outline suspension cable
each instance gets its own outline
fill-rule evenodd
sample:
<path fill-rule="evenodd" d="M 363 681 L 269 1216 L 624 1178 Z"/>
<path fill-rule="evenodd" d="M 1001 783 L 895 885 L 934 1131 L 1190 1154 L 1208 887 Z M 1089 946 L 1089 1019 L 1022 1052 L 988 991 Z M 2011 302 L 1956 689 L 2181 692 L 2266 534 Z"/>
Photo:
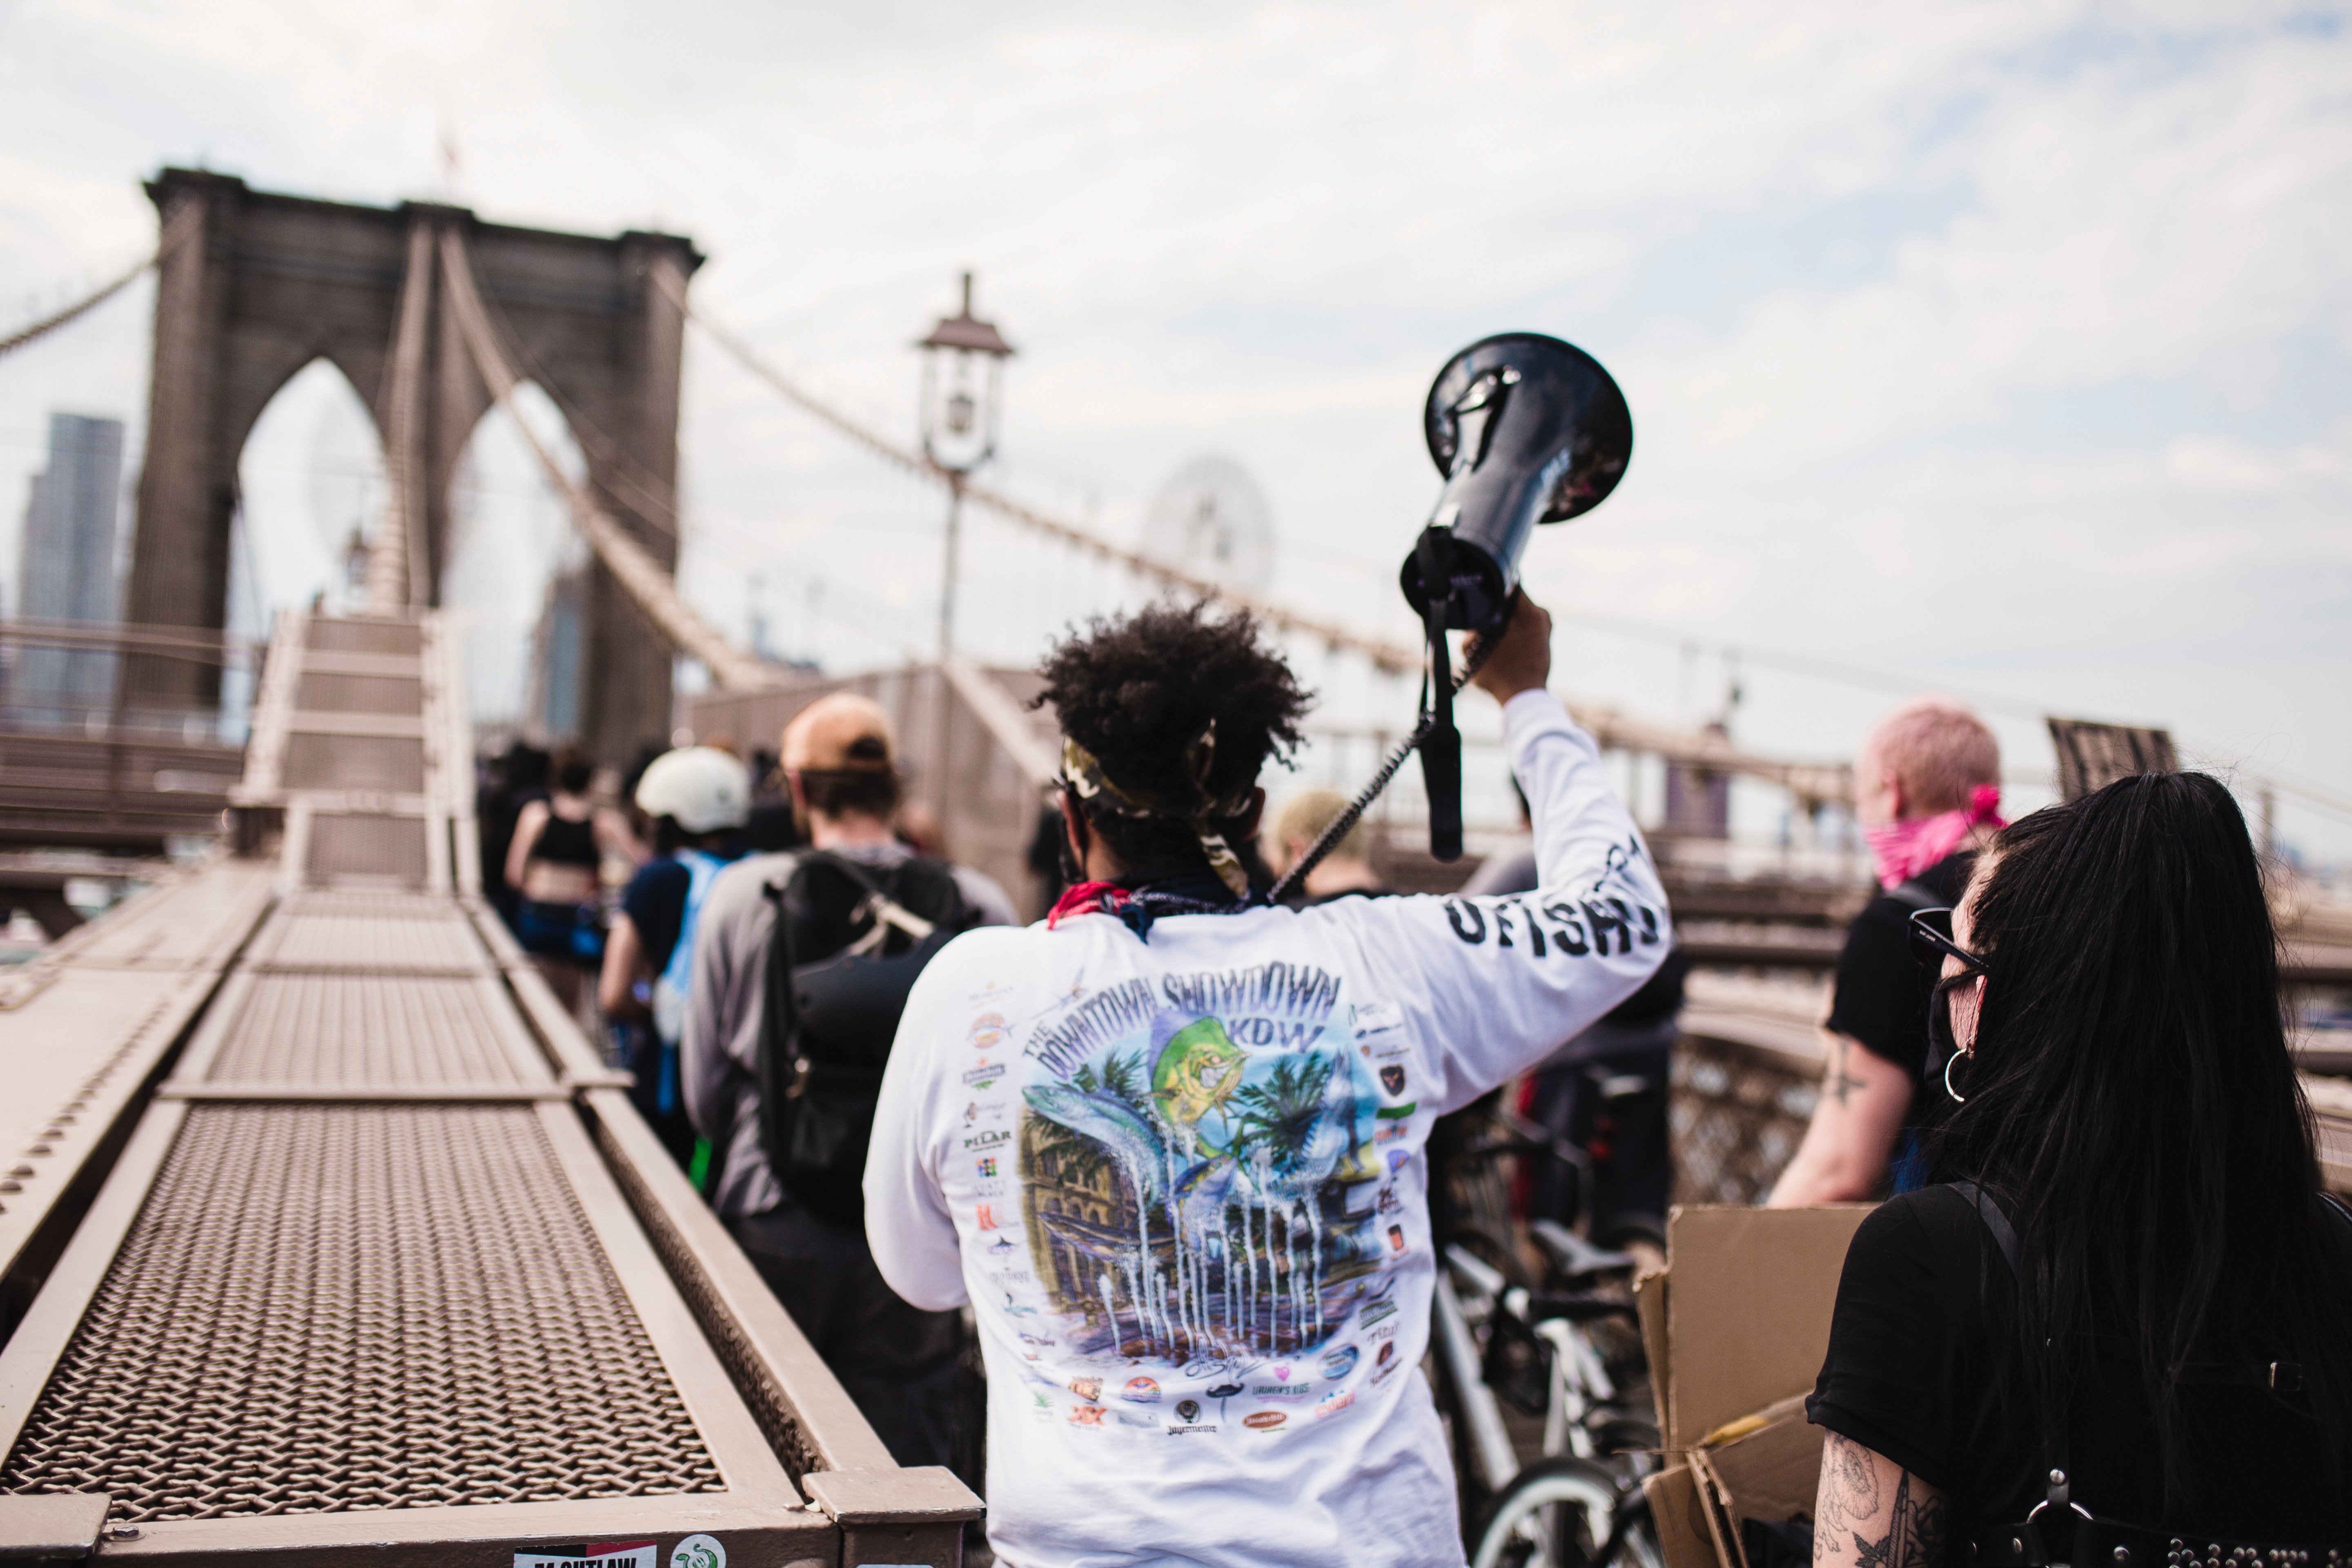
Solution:
<path fill-rule="evenodd" d="M 441 260 L 450 305 L 476 367 L 499 405 L 506 409 L 553 487 L 564 497 L 575 523 L 596 555 L 656 629 L 674 646 L 703 663 L 721 690 L 761 690 L 781 683 L 778 673 L 755 658 L 740 651 L 686 603 L 669 573 L 596 501 L 592 492 L 564 471 L 514 405 L 514 392 L 521 381 L 496 336 L 478 287 L 463 237 L 453 227 L 445 227 L 440 234 Z"/>
<path fill-rule="evenodd" d="M 187 200 L 166 225 L 156 249 L 86 297 L 0 340 L 0 356 L 28 344 L 69 323 L 112 298 L 151 268 L 158 266 L 195 230 L 201 204 Z"/>

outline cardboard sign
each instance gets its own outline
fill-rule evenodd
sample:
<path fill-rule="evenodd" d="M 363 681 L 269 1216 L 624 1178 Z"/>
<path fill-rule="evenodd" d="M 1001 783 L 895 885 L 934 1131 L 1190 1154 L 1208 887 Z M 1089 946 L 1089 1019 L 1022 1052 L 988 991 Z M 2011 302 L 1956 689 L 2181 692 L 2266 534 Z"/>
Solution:
<path fill-rule="evenodd" d="M 1870 1205 L 1809 1209 L 1676 1208 L 1668 1219 L 1670 1268 L 1636 1281 L 1635 1302 L 1670 1467 L 1643 1482 L 1668 1568 L 1744 1568 L 1734 1534 L 1742 1518 L 1785 1519 L 1811 1510 L 1825 1434 L 1806 1421 L 1802 1406 L 1824 1360 L 1836 1290 L 1847 1248 Z"/>
<path fill-rule="evenodd" d="M 1847 1247 L 1871 1205 L 1778 1210 L 1738 1207 L 1676 1208 L 1669 1218 L 1669 1268 L 1665 1288 L 1667 1387 L 1664 1427 L 1668 1447 L 1688 1448 L 1723 1425 L 1811 1389 L 1824 1359 L 1835 1295 Z"/>

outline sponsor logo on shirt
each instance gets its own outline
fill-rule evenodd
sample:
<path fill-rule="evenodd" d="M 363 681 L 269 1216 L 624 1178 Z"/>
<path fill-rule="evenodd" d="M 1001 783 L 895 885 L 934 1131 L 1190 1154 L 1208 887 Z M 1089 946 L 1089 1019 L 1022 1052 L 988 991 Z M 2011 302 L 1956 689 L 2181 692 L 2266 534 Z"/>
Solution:
<path fill-rule="evenodd" d="M 1067 1385 L 1070 1391 L 1083 1400 L 1092 1403 L 1099 1401 L 1102 1390 L 1102 1382 L 1099 1378 L 1081 1377 L 1072 1380 Z"/>
<path fill-rule="evenodd" d="M 1392 1185 L 1383 1185 L 1379 1191 L 1376 1207 L 1378 1213 L 1385 1215 L 1401 1212 L 1402 1205 Z M 993 1175 L 993 1162 L 983 1162 L 991 1167 L 985 1173 Z"/>
<path fill-rule="evenodd" d="M 1124 1410 L 1115 1410 L 1110 1412 L 1119 1425 L 1157 1430 L 1160 1425 L 1158 1415 Z"/>
<path fill-rule="evenodd" d="M 983 1060 L 977 1066 L 962 1074 L 962 1082 L 968 1087 L 982 1089 L 989 1089 L 1005 1071 L 1003 1064 Z"/>
<path fill-rule="evenodd" d="M 1201 1358 L 1188 1363 L 1180 1369 L 1180 1375 L 1188 1380 L 1202 1381 L 1223 1374 L 1227 1369 L 1228 1363 L 1225 1360 L 1215 1358 Z"/>
<path fill-rule="evenodd" d="M 1417 1110 L 1417 1102 L 1408 1102 L 1398 1106 L 1381 1107 L 1376 1110 L 1375 1115 L 1377 1119 L 1394 1120 L 1411 1117 Z"/>
<path fill-rule="evenodd" d="M 1366 1338 L 1377 1342 L 1391 1340 L 1396 1331 L 1397 1324 L 1384 1323 L 1366 1331 Z M 1384 1345 L 1382 1353 L 1378 1359 L 1384 1362 L 1392 1352 L 1392 1346 Z"/>
<path fill-rule="evenodd" d="M 1251 1430 L 1266 1431 L 1281 1426 L 1286 1419 L 1286 1414 L 1278 1411 L 1257 1411 L 1244 1417 L 1243 1424 Z"/>
<path fill-rule="evenodd" d="M 1000 1129 L 982 1130 L 962 1141 L 962 1146 L 967 1152 L 971 1152 L 998 1147 L 1011 1141 L 1013 1136 L 1009 1130 Z"/>
<path fill-rule="evenodd" d="M 1000 1015 L 992 1012 L 978 1016 L 972 1021 L 970 1031 L 971 1043 L 978 1049 L 987 1051 L 1001 1048 L 1008 1037 L 1006 1020 Z"/>
<path fill-rule="evenodd" d="M 1354 1036 L 1360 1039 L 1401 1029 L 1402 1025 L 1402 1009 L 1394 1004 L 1384 1002 L 1357 1004 L 1352 1009 L 1351 1026 Z"/>
<path fill-rule="evenodd" d="M 1319 1359 L 1318 1369 L 1326 1380 L 1338 1380 L 1347 1375 L 1357 1364 L 1360 1352 L 1354 1344 L 1346 1344 L 1329 1350 Z"/>
<path fill-rule="evenodd" d="M 1206 1392 L 1207 1397 L 1223 1400 L 1244 1392 L 1244 1385 L 1237 1381 L 1211 1387 Z"/>
<path fill-rule="evenodd" d="M 1390 1142 L 1404 1139 L 1411 1133 L 1408 1124 L 1400 1121 L 1389 1121 L 1376 1129 L 1374 1142 Z M 1389 1111 L 1384 1109 L 1379 1114 L 1383 1117 L 1389 1116 Z M 1392 1155 L 1404 1153 L 1402 1151 L 1391 1151 Z M 1392 1163 L 1391 1171 L 1396 1167 Z M 971 1146 L 967 1140 L 967 1147 Z"/>
<path fill-rule="evenodd" d="M 1318 1419 L 1326 1419 L 1350 1406 L 1355 1403 L 1356 1395 L 1353 1390 L 1334 1390 L 1314 1407 L 1313 1415 Z"/>
<path fill-rule="evenodd" d="M 1100 1428 L 1103 1425 L 1105 1412 L 1101 1407 L 1091 1405 L 1077 1405 L 1071 1408 L 1068 1414 L 1069 1422 L 1076 1426 Z"/>
<path fill-rule="evenodd" d="M 1305 1397 L 1311 1393 L 1311 1384 L 1277 1384 L 1252 1385 L 1249 1391 L 1253 1396 L 1285 1401 L 1295 1401 Z"/>
<path fill-rule="evenodd" d="M 1393 1252 L 1401 1254 L 1406 1250 L 1407 1242 L 1404 1233 L 1401 1226 L 1391 1225 L 1388 1229 L 1387 1235 Z"/>
<path fill-rule="evenodd" d="M 1390 1095 L 1398 1095 L 1403 1093 L 1407 1081 L 1406 1068 L 1402 1065 L 1391 1065 L 1381 1068 L 1378 1075 L 1383 1089 Z"/>
<path fill-rule="evenodd" d="M 995 1179 L 998 1175 L 997 1160 L 993 1157 L 981 1157 L 975 1163 L 977 1175 L 983 1180 Z"/>
<path fill-rule="evenodd" d="M 1197 1421 L 1202 1412 L 1202 1407 L 1196 1400 L 1187 1398 L 1179 1402 L 1175 1407 L 1175 1413 L 1180 1422 L 1189 1424 Z"/>
<path fill-rule="evenodd" d="M 980 1204 L 975 1208 L 976 1226 L 980 1231 L 992 1231 L 1001 1228 L 994 1213 L 994 1205 L 991 1204 Z"/>
<path fill-rule="evenodd" d="M 1008 1237 L 1000 1236 L 996 1242 L 991 1245 L 987 1250 L 992 1253 L 1002 1254 L 1016 1252 L 1019 1247 Z M 1017 1278 L 1026 1279 L 1025 1275 Z"/>
<path fill-rule="evenodd" d="M 1157 1404 L 1161 1397 L 1160 1384 L 1149 1376 L 1139 1376 L 1130 1380 L 1121 1392 L 1120 1397 L 1129 1402 L 1139 1404 Z"/>

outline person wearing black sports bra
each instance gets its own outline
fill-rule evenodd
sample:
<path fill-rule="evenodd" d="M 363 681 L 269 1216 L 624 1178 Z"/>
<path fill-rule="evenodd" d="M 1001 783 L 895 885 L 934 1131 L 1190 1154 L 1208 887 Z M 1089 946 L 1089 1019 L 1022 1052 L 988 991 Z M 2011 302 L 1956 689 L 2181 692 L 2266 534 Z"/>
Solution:
<path fill-rule="evenodd" d="M 1997 836 L 1957 910 L 1916 916 L 1914 945 L 1940 967 L 1929 1026 L 1955 1057 L 1950 1116 L 1923 1148 L 1929 1185 L 1885 1204 L 1855 1233 L 1841 1279 L 1827 1355 L 1808 1414 L 1829 1432 L 1815 1512 L 1814 1561 L 1859 1568 L 2032 1563 L 2352 1563 L 2352 1216 L 2322 1191 L 2307 1112 L 2282 1027 L 2275 942 L 2254 852 L 2236 803 L 2210 776 L 2145 774 L 2029 816 Z"/>
<path fill-rule="evenodd" d="M 568 1007 L 578 1011 L 588 977 L 601 966 L 604 941 L 603 919 L 599 900 L 602 841 L 597 809 L 588 793 L 593 781 L 593 764 L 569 750 L 558 758 L 552 795 L 524 806 L 518 818 L 509 854 L 506 874 L 521 897 L 515 928 L 518 941 L 539 960 L 539 967 Z"/>

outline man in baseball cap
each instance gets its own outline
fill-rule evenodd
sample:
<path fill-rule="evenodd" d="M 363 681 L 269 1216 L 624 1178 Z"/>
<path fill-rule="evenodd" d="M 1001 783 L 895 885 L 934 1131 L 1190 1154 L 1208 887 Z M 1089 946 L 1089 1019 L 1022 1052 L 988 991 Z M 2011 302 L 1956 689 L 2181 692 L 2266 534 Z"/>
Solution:
<path fill-rule="evenodd" d="M 718 877 L 704 909 L 683 1047 L 686 1101 L 695 1125 L 719 1152 L 709 1196 L 725 1225 L 902 1465 L 945 1464 L 950 1456 L 952 1394 L 962 1330 L 957 1313 L 919 1310 L 885 1285 L 867 1246 L 859 1186 L 879 1060 L 891 1048 L 888 1032 L 846 1040 L 822 1033 L 792 1005 L 768 1019 L 772 964 L 798 975 L 918 957 L 906 980 L 929 950 L 908 944 L 913 927 L 945 937 L 980 924 L 1013 924 L 1015 915 L 1003 889 L 982 872 L 915 853 L 891 831 L 902 788 L 892 722 L 877 702 L 841 691 L 810 703 L 783 730 L 780 760 L 808 848 L 747 858 Z"/>

